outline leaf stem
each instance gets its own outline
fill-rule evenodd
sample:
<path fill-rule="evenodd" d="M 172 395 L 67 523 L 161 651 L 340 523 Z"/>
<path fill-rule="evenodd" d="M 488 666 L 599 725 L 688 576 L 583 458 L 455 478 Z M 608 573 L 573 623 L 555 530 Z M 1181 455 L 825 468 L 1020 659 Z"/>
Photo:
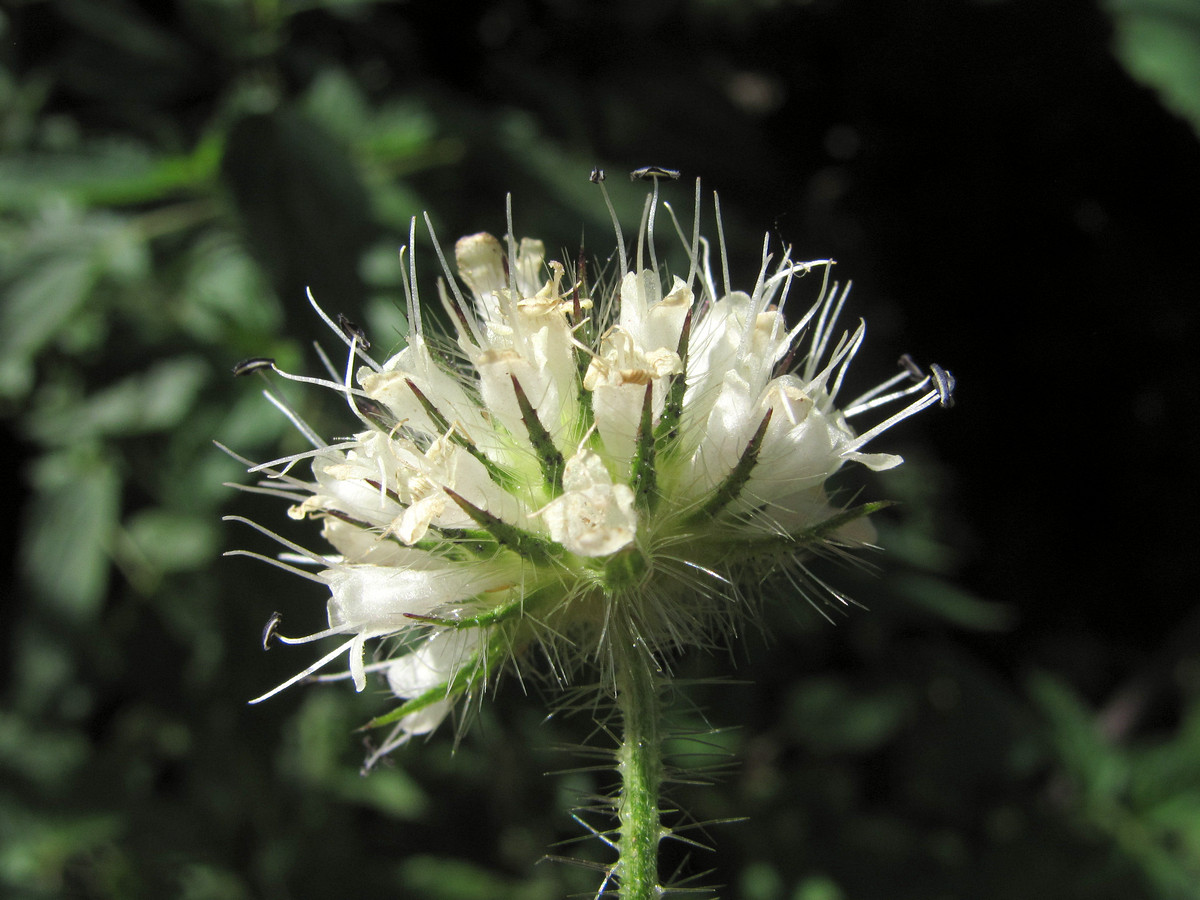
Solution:
<path fill-rule="evenodd" d="M 656 664 L 651 653 L 631 634 L 625 633 L 615 643 L 615 675 L 617 706 L 622 719 L 623 735 L 617 758 L 622 784 L 617 810 L 619 822 L 618 857 L 615 869 L 621 900 L 652 900 L 662 895 L 657 866 L 658 845 L 664 833 L 660 822 L 659 795 L 663 773 L 661 728 Z"/>

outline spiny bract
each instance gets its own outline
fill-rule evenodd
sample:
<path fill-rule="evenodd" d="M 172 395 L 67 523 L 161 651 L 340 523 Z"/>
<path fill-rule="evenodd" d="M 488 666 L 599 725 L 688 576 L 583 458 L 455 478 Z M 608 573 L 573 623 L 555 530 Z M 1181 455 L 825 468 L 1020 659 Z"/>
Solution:
<path fill-rule="evenodd" d="M 374 722 L 392 729 L 370 761 L 442 722 L 458 698 L 484 686 L 490 675 L 539 646 L 556 672 L 566 675 L 584 658 L 605 666 L 611 634 L 633 634 L 651 655 L 703 643 L 734 630 L 749 602 L 745 575 L 775 568 L 803 574 L 803 557 L 817 550 L 859 546 L 870 538 L 869 504 L 844 510 L 830 501 L 824 484 L 847 461 L 882 470 L 902 462 L 898 456 L 863 451 L 887 427 L 947 396 L 944 381 L 906 369 L 842 409 L 834 404 L 847 367 L 864 338 L 862 323 L 850 334 L 835 331 L 846 292 L 830 281 L 831 261 L 794 262 L 786 250 L 774 262 L 765 240 L 759 274 L 750 292 L 730 290 L 723 240 L 719 244 L 724 286 L 712 279 L 708 241 L 699 234 L 699 183 L 696 189 L 696 224 L 689 242 L 670 213 L 691 264 L 687 279 L 663 279 L 654 246 L 657 182 L 644 207 L 632 268 L 612 204 L 618 273 L 604 292 L 586 282 L 582 255 L 571 276 L 533 240 L 506 238 L 479 233 L 457 241 L 455 259 L 464 294 L 438 247 L 446 277 L 438 293 L 457 330 L 452 339 L 425 331 L 414 265 L 406 282 L 410 331 L 403 349 L 382 363 L 370 357 L 361 331 L 316 309 L 350 350 L 344 373 L 320 380 L 282 373 L 268 360 L 251 360 L 234 371 L 270 372 L 333 388 L 344 396 L 363 429 L 348 440 L 327 445 L 274 392 L 267 393 L 313 443 L 313 450 L 250 467 L 268 478 L 256 489 L 292 500 L 291 516 L 319 520 L 336 554 L 317 554 L 274 536 L 294 552 L 274 562 L 329 587 L 328 629 L 296 639 L 278 636 L 274 617 L 263 637 L 297 644 L 337 635 L 345 642 L 259 700 L 310 676 L 343 653 L 350 662 L 345 676 L 361 691 L 370 672 L 382 672 L 401 705 Z M 817 300 L 789 324 L 788 293 L 799 279 L 818 279 Z M 909 403 L 860 435 L 847 418 L 909 396 Z M 311 463 L 312 481 L 290 474 L 302 460 Z M 315 565 L 316 572 L 297 570 L 286 558 Z M 365 648 L 378 639 L 370 662 Z"/>

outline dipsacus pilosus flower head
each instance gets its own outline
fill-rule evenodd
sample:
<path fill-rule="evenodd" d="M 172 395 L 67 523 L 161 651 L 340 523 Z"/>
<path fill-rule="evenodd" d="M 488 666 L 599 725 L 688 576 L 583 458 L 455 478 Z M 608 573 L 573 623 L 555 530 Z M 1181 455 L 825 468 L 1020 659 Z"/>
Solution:
<path fill-rule="evenodd" d="M 902 419 L 950 395 L 951 377 L 937 366 L 929 376 L 911 366 L 844 407 L 837 404 L 846 369 L 863 341 L 864 325 L 841 331 L 837 322 L 848 292 L 831 279 L 831 261 L 799 262 L 765 242 L 756 282 L 734 291 L 720 242 L 722 282 L 714 281 L 699 224 L 699 185 L 687 277 L 669 276 L 658 266 L 654 232 L 658 184 L 645 207 L 632 263 L 614 213 L 616 271 L 595 285 L 586 278 L 583 255 L 570 271 L 531 239 L 503 238 L 480 232 L 457 241 L 452 265 L 434 238 L 445 276 L 436 289 L 456 333 L 436 334 L 424 322 L 415 265 L 407 278 L 409 335 L 396 354 L 376 360 L 358 329 L 321 314 L 350 349 L 344 369 L 325 361 L 329 379 L 284 375 L 341 392 L 360 424 L 353 437 L 327 444 L 274 393 L 267 393 L 313 443 L 313 450 L 251 467 L 267 479 L 256 489 L 292 500 L 291 516 L 318 522 L 333 552 L 315 552 L 279 539 L 292 551 L 276 560 L 328 588 L 328 629 L 302 637 L 282 637 L 274 616 L 263 641 L 306 642 L 340 635 L 341 645 L 260 699 L 307 678 L 340 656 L 349 662 L 347 676 L 360 691 L 377 672 L 402 703 L 375 723 L 392 726 L 377 755 L 436 727 L 460 697 L 480 689 L 507 664 L 542 653 L 542 665 L 568 676 L 580 659 L 606 665 L 615 635 L 633 636 L 650 655 L 712 642 L 733 631 L 754 597 L 746 576 L 777 568 L 802 575 L 806 555 L 869 541 L 871 504 L 844 508 L 830 498 L 826 481 L 848 462 L 886 470 L 901 458 L 866 449 L 877 435 Z M 852 417 L 892 406 L 861 432 L 850 425 Z M 249 360 L 236 371 L 279 371 L 269 360 Z"/>

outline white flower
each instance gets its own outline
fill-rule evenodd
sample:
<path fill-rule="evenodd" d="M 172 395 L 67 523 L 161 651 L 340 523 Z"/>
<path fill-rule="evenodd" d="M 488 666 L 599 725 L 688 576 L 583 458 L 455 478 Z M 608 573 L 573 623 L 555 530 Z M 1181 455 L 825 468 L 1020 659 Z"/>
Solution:
<path fill-rule="evenodd" d="M 552 539 L 573 553 L 586 557 L 607 556 L 630 544 L 634 539 L 637 522 L 633 507 L 634 493 L 626 484 L 614 484 L 600 456 L 591 450 L 583 449 L 566 462 L 563 478 L 563 492 L 542 511 Z"/>
<path fill-rule="evenodd" d="M 426 332 L 415 272 L 408 279 L 410 332 L 401 350 L 380 363 L 367 355 L 355 329 L 341 329 L 316 308 L 351 350 L 345 372 L 326 379 L 285 376 L 339 390 L 362 424 L 357 435 L 327 445 L 279 397 L 267 394 L 313 442 L 314 450 L 251 467 L 268 478 L 255 489 L 291 500 L 293 518 L 317 518 L 337 555 L 319 555 L 278 538 L 293 551 L 275 564 L 313 563 L 320 571 L 304 575 L 329 589 L 329 628 L 303 638 L 278 637 L 274 617 L 266 635 L 294 644 L 341 634 L 345 643 L 264 697 L 311 675 L 341 652 L 350 658 L 346 675 L 361 691 L 371 671 L 383 671 L 401 706 L 378 721 L 394 726 L 379 754 L 438 726 L 459 697 L 481 689 L 490 675 L 539 644 L 562 671 L 577 657 L 604 660 L 611 616 L 621 616 L 654 652 L 710 641 L 712 632 L 744 613 L 747 572 L 802 566 L 804 557 L 831 545 L 851 548 L 871 539 L 865 516 L 879 505 L 843 509 L 828 496 L 826 482 L 848 461 L 883 470 L 901 463 L 900 457 L 863 450 L 880 432 L 937 401 L 948 403 L 952 377 L 936 366 L 925 376 L 906 359 L 903 371 L 842 408 L 836 404 L 848 365 L 862 343 L 865 326 L 839 334 L 836 323 L 848 292 L 830 281 L 830 261 L 797 263 L 786 250 L 774 261 L 765 246 L 758 278 L 750 291 L 720 290 L 708 267 L 708 244 L 695 241 L 688 251 L 689 277 L 664 283 L 657 266 L 653 229 L 657 187 L 637 243 L 637 268 L 630 269 L 619 227 L 615 291 L 605 292 L 546 257 L 542 242 L 475 235 L 459 240 L 454 255 L 464 292 L 448 268 L 438 294 L 457 330 L 452 340 Z M 908 403 L 861 434 L 849 419 L 907 398 Z M 815 281 L 816 300 L 796 316 L 788 301 L 798 281 Z M 254 359 L 234 371 L 280 370 Z M 366 646 L 379 638 L 376 661 L 367 662 Z M 307 460 L 311 481 L 290 473 Z"/>

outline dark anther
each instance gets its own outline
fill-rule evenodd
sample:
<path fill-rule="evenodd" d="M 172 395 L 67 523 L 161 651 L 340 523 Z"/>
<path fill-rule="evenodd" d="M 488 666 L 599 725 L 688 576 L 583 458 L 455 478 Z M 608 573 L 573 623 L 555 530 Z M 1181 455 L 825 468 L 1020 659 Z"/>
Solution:
<path fill-rule="evenodd" d="M 669 169 L 657 166 L 646 166 L 634 170 L 630 172 L 630 177 L 631 181 L 641 180 L 651 180 L 659 178 L 667 178 L 673 180 L 679 179 L 681 173 L 677 170 Z"/>
<path fill-rule="evenodd" d="M 360 347 L 364 350 L 370 349 L 370 343 L 363 329 L 343 314 L 339 313 L 337 317 L 338 324 L 345 336 L 351 339 L 356 339 Z"/>
<path fill-rule="evenodd" d="M 906 370 L 910 378 L 914 382 L 920 382 L 925 378 L 925 374 L 918 365 L 910 354 L 906 353 L 898 359 L 898 365 Z"/>
<path fill-rule="evenodd" d="M 953 392 L 956 385 L 956 380 L 951 372 L 946 370 L 937 364 L 931 364 L 930 371 L 939 395 L 939 403 L 944 408 L 951 408 L 954 404 Z"/>
<path fill-rule="evenodd" d="M 273 368 L 275 364 L 275 360 L 270 358 L 260 357 L 244 359 L 232 367 L 232 375 L 240 377 L 254 372 Z"/>
<path fill-rule="evenodd" d="M 262 635 L 262 644 L 264 650 L 270 650 L 270 642 L 282 620 L 282 615 L 277 610 L 271 616 L 264 627 Z"/>

